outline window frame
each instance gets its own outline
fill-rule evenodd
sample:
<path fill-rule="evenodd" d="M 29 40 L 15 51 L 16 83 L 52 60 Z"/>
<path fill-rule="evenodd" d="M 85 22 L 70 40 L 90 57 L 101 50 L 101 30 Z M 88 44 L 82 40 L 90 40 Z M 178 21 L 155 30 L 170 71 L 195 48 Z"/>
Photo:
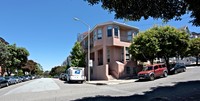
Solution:
<path fill-rule="evenodd" d="M 119 26 L 115 26 L 113 27 L 114 31 L 114 36 L 118 38 L 119 36 Z M 116 33 L 116 27 L 117 29 L 117 36 Z"/>
<path fill-rule="evenodd" d="M 133 37 L 133 32 L 132 31 L 128 31 L 127 34 L 127 39 L 128 41 L 132 41 Z"/>
<path fill-rule="evenodd" d="M 103 35 L 102 30 L 100 27 L 98 30 L 97 28 L 97 37 L 98 41 L 100 39 L 102 39 L 102 35 L 103 37 L 102 33 Z M 100 33 L 99 34 L 99 32 L 100 32 Z"/>
<path fill-rule="evenodd" d="M 113 26 L 107 26 L 107 37 L 112 37 L 113 30 Z M 110 28 L 112 29 L 109 29 Z M 110 32 L 112 33 L 109 33 Z"/>

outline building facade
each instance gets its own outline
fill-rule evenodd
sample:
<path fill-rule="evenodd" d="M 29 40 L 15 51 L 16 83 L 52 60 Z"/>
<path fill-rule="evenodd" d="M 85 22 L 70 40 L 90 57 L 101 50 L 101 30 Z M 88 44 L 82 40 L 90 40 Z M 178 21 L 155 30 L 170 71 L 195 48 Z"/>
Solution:
<path fill-rule="evenodd" d="M 130 46 L 134 36 L 136 36 L 139 31 L 139 29 L 135 27 L 125 24 L 113 21 L 109 21 L 111 22 L 100 23 L 102 24 L 97 24 L 90 32 L 90 60 L 92 60 L 93 65 L 90 69 L 91 79 L 96 80 L 104 80 L 117 79 L 124 78 L 138 74 L 137 73 L 137 69 L 136 62 L 131 60 L 131 56 L 128 52 L 129 45 Z M 87 53 L 88 45 L 88 37 L 87 39 L 88 33 L 86 32 L 84 33 L 79 35 L 77 39 L 80 41 L 82 46 L 85 50 Z M 87 67 L 86 69 L 86 76 L 87 74 Z"/>

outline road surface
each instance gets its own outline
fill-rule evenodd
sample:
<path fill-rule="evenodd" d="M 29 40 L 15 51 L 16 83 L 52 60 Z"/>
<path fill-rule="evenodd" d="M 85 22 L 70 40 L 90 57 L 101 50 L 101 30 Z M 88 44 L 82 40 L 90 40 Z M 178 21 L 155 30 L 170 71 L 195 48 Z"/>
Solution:
<path fill-rule="evenodd" d="M 200 99 L 200 67 L 189 67 L 186 72 L 180 73 L 175 75 L 171 75 L 165 78 L 159 78 L 153 81 L 137 81 L 123 84 L 105 85 L 94 85 L 85 83 L 83 84 L 78 84 L 74 83 L 70 84 L 64 82 L 57 79 L 45 78 L 37 79 L 25 82 L 0 89 L 0 101 L 67 101 L 71 100 L 82 101 L 113 101 L 132 100 L 149 101 L 147 100 L 155 101 L 159 100 L 160 101 L 171 101 L 175 100 L 184 101 L 191 101 L 196 99 Z M 198 101 L 200 100 L 195 100 Z"/>

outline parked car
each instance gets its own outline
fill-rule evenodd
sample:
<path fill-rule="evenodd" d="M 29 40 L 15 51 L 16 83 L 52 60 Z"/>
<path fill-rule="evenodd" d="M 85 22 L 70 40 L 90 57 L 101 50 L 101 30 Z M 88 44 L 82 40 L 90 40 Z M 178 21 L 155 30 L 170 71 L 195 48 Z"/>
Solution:
<path fill-rule="evenodd" d="M 8 81 L 9 85 L 14 84 L 18 83 L 16 82 L 18 81 L 14 78 L 10 76 L 6 76 L 5 79 Z"/>
<path fill-rule="evenodd" d="M 19 76 L 14 76 L 14 77 L 17 81 L 17 83 L 19 83 L 23 81 L 23 80 L 24 79 Z"/>
<path fill-rule="evenodd" d="M 165 77 L 169 76 L 168 75 L 168 71 L 165 65 L 166 64 L 156 64 L 152 65 L 148 65 L 144 67 L 142 71 L 138 73 L 138 78 L 139 80 L 146 79 L 153 80 L 158 77 L 162 77 L 160 76 Z"/>
<path fill-rule="evenodd" d="M 64 80 L 66 75 L 64 74 L 66 73 L 61 73 L 59 77 L 60 80 Z"/>
<path fill-rule="evenodd" d="M 4 87 L 9 85 L 7 80 L 3 77 L 0 77 L 0 88 Z"/>
<path fill-rule="evenodd" d="M 24 77 L 25 81 L 31 80 L 31 77 L 29 75 L 25 75 Z"/>
<path fill-rule="evenodd" d="M 186 67 L 184 63 L 178 63 L 174 64 L 171 64 L 170 67 L 169 74 L 176 74 L 181 72 L 185 72 L 186 71 Z"/>

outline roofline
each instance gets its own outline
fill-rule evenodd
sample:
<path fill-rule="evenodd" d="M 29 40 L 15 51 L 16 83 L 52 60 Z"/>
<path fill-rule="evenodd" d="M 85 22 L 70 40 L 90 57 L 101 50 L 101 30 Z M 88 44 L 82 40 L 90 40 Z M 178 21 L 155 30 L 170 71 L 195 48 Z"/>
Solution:
<path fill-rule="evenodd" d="M 138 30 L 140 29 L 134 26 L 131 26 L 124 23 L 122 23 L 115 21 L 107 21 L 109 22 L 105 22 L 100 24 L 95 25 L 95 27 L 93 27 L 91 31 L 89 32 L 91 32 L 95 29 L 96 29 L 96 27 L 107 25 L 111 24 L 115 24 L 126 27 L 132 28 Z"/>
<path fill-rule="evenodd" d="M 131 28 L 138 30 L 139 33 L 139 28 L 125 24 L 126 23 L 122 23 L 115 21 L 109 21 L 107 22 L 106 22 L 99 24 L 96 25 L 91 29 L 89 34 L 97 28 L 97 27 L 111 24 L 115 24 L 126 27 Z M 88 34 L 80 41 L 81 42 L 86 38 Z M 82 32 L 82 34 L 83 34 L 83 33 Z"/>

